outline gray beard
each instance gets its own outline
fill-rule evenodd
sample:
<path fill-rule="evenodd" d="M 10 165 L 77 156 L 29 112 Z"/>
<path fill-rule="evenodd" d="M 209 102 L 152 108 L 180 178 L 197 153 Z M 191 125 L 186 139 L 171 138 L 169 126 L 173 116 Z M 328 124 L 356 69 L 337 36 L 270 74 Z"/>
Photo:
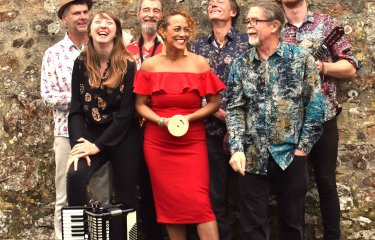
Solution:
<path fill-rule="evenodd" d="M 260 45 L 259 39 L 258 38 L 256 39 L 249 39 L 249 42 L 251 45 L 256 47 Z"/>
<path fill-rule="evenodd" d="M 149 26 L 145 23 L 141 23 L 141 27 L 142 31 L 143 32 L 147 34 L 155 34 L 157 29 L 156 30 L 156 25 Z"/>

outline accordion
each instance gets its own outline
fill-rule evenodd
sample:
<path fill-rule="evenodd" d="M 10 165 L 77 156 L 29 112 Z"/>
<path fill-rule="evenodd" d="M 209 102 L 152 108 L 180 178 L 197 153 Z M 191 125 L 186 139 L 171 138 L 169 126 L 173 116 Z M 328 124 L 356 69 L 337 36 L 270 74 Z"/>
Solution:
<path fill-rule="evenodd" d="M 98 207 L 63 207 L 61 211 L 62 213 L 62 224 L 63 240 L 137 240 L 137 217 L 135 209 L 127 209 L 122 206 L 124 205 L 119 204 L 113 205 L 109 204 Z"/>

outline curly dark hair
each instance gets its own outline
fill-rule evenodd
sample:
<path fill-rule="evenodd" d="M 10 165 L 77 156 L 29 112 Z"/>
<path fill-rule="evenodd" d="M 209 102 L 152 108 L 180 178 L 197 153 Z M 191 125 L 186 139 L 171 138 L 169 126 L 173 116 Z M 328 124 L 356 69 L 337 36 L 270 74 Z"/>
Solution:
<path fill-rule="evenodd" d="M 184 10 L 180 9 L 173 9 L 163 14 L 162 18 L 159 20 L 157 28 L 159 33 L 162 30 L 166 31 L 167 28 L 169 24 L 168 22 L 169 18 L 176 15 L 180 15 L 184 17 L 185 17 L 186 20 L 189 28 L 190 30 L 190 37 L 193 38 L 195 37 L 196 33 L 196 23 L 191 14 L 188 12 Z"/>

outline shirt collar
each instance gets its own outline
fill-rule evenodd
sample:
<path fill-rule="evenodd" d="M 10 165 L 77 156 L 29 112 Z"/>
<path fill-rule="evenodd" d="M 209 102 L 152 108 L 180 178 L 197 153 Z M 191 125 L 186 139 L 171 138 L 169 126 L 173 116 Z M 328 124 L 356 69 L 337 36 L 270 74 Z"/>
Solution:
<path fill-rule="evenodd" d="M 156 41 L 154 39 L 155 42 L 162 43 L 163 43 L 163 41 L 160 35 L 156 34 Z M 137 43 L 139 47 L 140 44 L 141 46 L 141 42 L 143 38 L 142 34 L 138 39 Z"/>
<path fill-rule="evenodd" d="M 309 22 L 315 22 L 315 20 L 314 13 L 310 11 L 309 12 L 308 10 L 307 15 L 305 19 L 304 23 Z"/>
<path fill-rule="evenodd" d="M 228 33 L 227 33 L 225 37 L 229 40 L 227 41 L 231 41 L 235 38 L 236 32 L 236 31 L 232 26 L 231 28 Z M 216 40 L 214 38 L 214 34 L 212 31 L 211 34 L 208 35 L 207 39 L 207 43 L 211 43 Z"/>
<path fill-rule="evenodd" d="M 263 60 L 259 55 L 256 49 L 256 47 L 253 47 L 250 51 L 249 60 L 253 62 L 256 60 L 259 61 L 263 61 Z M 284 48 L 285 45 L 284 44 L 282 41 L 279 41 L 278 45 L 275 52 L 270 56 L 270 57 L 276 54 L 280 56 L 281 57 L 283 56 Z"/>
<path fill-rule="evenodd" d="M 308 10 L 307 13 L 307 14 L 301 26 L 308 22 L 312 22 L 311 23 L 315 22 L 315 17 L 313 12 Z M 289 25 L 294 26 L 293 24 L 289 23 L 289 21 L 286 21 L 284 25 L 285 26 Z"/>
<path fill-rule="evenodd" d="M 80 48 L 74 44 L 70 38 L 69 39 L 68 33 L 65 33 L 64 40 L 63 38 L 64 44 L 64 46 L 70 49 L 73 48 L 80 50 Z M 86 45 L 87 44 L 83 44 L 82 47 L 82 49 L 84 49 Z"/>

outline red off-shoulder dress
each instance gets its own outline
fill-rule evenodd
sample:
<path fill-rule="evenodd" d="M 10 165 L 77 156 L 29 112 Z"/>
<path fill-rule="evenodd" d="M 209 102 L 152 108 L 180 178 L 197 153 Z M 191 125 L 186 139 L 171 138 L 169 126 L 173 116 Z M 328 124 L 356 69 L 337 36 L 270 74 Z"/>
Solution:
<path fill-rule="evenodd" d="M 209 173 L 205 133 L 203 119 L 190 123 L 188 132 L 183 137 L 173 137 L 166 128 L 161 128 L 151 122 L 146 122 L 144 137 L 144 151 L 146 163 L 150 174 L 158 222 L 174 224 L 202 223 L 215 220 L 209 196 Z M 211 71 L 199 73 L 165 72 L 146 72 L 141 70 L 136 73 L 134 84 L 134 92 L 138 94 L 149 95 L 151 99 L 150 106 L 155 113 L 162 117 L 171 117 L 177 114 L 186 115 L 202 108 L 202 97 L 208 94 L 216 94 L 226 87 L 219 78 Z"/>

